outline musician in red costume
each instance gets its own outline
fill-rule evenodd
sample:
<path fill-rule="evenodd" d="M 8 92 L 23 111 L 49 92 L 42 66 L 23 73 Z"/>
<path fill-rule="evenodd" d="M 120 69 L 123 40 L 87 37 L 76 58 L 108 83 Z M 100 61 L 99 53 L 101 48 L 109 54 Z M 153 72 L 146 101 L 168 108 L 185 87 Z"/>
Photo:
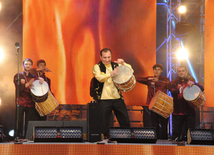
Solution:
<path fill-rule="evenodd" d="M 37 61 L 37 66 L 36 70 L 37 74 L 38 77 L 42 77 L 44 80 L 45 81 L 48 83 L 49 89 L 51 92 L 51 82 L 50 78 L 48 78 L 45 74 L 45 72 L 50 72 L 50 70 L 46 67 L 46 63 L 45 60 L 41 59 Z M 43 121 L 47 120 L 47 116 L 46 115 L 44 116 L 38 116 L 38 119 L 42 121 Z"/>
<path fill-rule="evenodd" d="M 173 130 L 172 139 L 178 141 L 182 140 L 180 138 L 182 132 L 183 124 L 185 123 L 187 129 L 190 128 L 195 128 L 195 121 L 196 113 L 194 107 L 190 106 L 190 105 L 183 97 L 183 91 L 187 86 L 191 87 L 193 85 L 197 85 L 201 90 L 202 92 L 204 89 L 204 87 L 195 82 L 195 79 L 189 75 L 186 67 L 184 66 L 179 66 L 177 69 L 177 78 L 173 81 L 170 84 L 169 91 L 170 89 L 173 99 L 174 106 L 173 117 Z"/>
<path fill-rule="evenodd" d="M 137 82 L 147 85 L 148 89 L 147 99 L 146 104 L 149 105 L 153 97 L 158 90 L 161 90 L 162 92 L 167 94 L 167 92 L 168 86 L 170 82 L 168 78 L 163 76 L 161 76 L 161 74 L 163 71 L 163 66 L 160 64 L 156 64 L 153 66 L 153 70 L 154 76 L 143 77 L 139 77 L 137 78 Z M 156 129 L 157 137 L 159 139 L 168 139 L 167 129 L 168 117 L 167 119 L 156 113 L 152 111 L 149 111 L 151 115 L 152 128 L 153 127 L 157 128 Z M 150 118 L 143 118 L 144 120 Z M 161 130 L 161 134 L 159 134 L 160 132 Z"/>
<path fill-rule="evenodd" d="M 27 126 L 29 121 L 37 120 L 38 113 L 37 112 L 35 108 L 35 103 L 32 98 L 31 94 L 30 89 L 33 85 L 34 80 L 37 80 L 38 78 L 30 73 L 30 71 L 32 68 L 33 62 L 31 59 L 27 58 L 28 59 L 23 60 L 23 65 L 24 71 L 21 73 L 17 73 L 14 77 L 14 82 L 16 90 L 16 100 L 17 98 L 16 103 L 18 103 L 19 100 L 18 113 L 18 130 L 16 134 L 16 137 L 23 138 L 25 137 L 23 133 L 24 113 L 25 113 L 25 134 L 26 132 Z M 44 80 L 43 78 L 39 78 L 41 84 L 42 84 Z M 18 97 L 18 99 L 17 96 L 17 94 L 19 94 Z M 19 74 L 19 78 L 18 80 L 18 76 Z"/>
<path fill-rule="evenodd" d="M 110 121 L 111 115 L 113 110 L 116 116 L 121 127 L 130 127 L 129 117 L 127 111 L 121 92 L 114 84 L 112 77 L 118 75 L 119 67 L 117 66 L 124 65 L 128 67 L 133 71 L 131 65 L 125 63 L 123 59 L 117 59 L 117 61 L 113 62 L 111 60 L 111 56 L 112 54 L 110 49 L 106 48 L 105 48 L 100 51 L 100 57 L 101 61 L 93 67 L 93 74 L 95 78 L 94 84 L 95 88 L 95 92 L 96 96 L 93 97 L 98 101 L 101 106 L 102 120 L 103 123 L 102 128 L 102 132 L 106 138 L 107 136 L 108 138 L 108 130 L 110 125 Z"/>

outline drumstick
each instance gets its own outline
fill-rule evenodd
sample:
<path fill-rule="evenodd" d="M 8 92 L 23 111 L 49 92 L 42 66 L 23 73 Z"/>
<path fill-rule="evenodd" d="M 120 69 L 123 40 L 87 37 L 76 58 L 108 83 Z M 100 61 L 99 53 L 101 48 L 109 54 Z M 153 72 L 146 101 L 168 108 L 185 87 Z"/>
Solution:
<path fill-rule="evenodd" d="M 60 73 L 55 73 L 57 72 L 49 71 L 55 74 L 59 74 L 62 75 L 61 71 Z"/>
<path fill-rule="evenodd" d="M 41 83 L 41 89 L 43 96 L 44 94 L 43 88 Z"/>
<path fill-rule="evenodd" d="M 46 72 L 51 72 L 55 74 L 59 74 L 62 75 L 61 71 L 60 73 L 58 73 L 54 72 L 46 68 L 43 70 Z"/>

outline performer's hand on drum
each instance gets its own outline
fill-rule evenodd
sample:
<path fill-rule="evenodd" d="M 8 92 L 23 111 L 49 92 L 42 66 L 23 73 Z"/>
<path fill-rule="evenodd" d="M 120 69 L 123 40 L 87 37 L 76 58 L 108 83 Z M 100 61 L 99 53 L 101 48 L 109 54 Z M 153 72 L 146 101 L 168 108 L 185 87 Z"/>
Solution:
<path fill-rule="evenodd" d="M 117 59 L 118 60 L 113 62 L 123 65 L 124 65 L 124 60 L 122 59 Z"/>
<path fill-rule="evenodd" d="M 38 77 L 40 85 L 41 84 L 43 84 L 44 80 L 42 77 Z"/>
<path fill-rule="evenodd" d="M 119 69 L 119 67 L 116 67 L 110 74 L 112 77 L 118 75 Z"/>
<path fill-rule="evenodd" d="M 195 84 L 193 81 L 188 81 L 187 83 L 189 87 L 190 85 L 190 87 Z"/>
<path fill-rule="evenodd" d="M 34 85 L 32 83 L 34 82 L 34 78 L 33 77 L 30 81 L 25 84 L 26 89 L 28 87 L 32 87 Z"/>
<path fill-rule="evenodd" d="M 179 93 L 182 93 L 183 91 L 183 86 L 180 84 L 178 84 L 177 88 L 179 89 Z"/>

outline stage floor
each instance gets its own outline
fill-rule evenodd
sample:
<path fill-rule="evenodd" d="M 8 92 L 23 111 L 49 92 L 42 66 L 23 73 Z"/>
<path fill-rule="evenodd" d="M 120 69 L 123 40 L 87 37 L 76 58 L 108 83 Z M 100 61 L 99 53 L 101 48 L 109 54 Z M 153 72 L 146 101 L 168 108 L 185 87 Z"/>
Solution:
<path fill-rule="evenodd" d="M 171 141 L 159 141 L 155 144 L 143 143 L 106 143 L 106 141 L 99 143 L 86 143 L 88 142 L 80 143 L 66 143 L 62 142 L 58 143 L 36 143 L 32 141 L 20 143 L 17 144 L 13 142 L 3 143 L 0 144 L 0 154 L 3 155 L 49 155 L 47 154 L 54 155 L 131 155 L 143 155 L 141 154 L 150 155 L 191 155 L 189 154 L 196 155 L 214 155 L 214 145 L 189 145 L 183 142 L 181 145 L 175 144 Z"/>

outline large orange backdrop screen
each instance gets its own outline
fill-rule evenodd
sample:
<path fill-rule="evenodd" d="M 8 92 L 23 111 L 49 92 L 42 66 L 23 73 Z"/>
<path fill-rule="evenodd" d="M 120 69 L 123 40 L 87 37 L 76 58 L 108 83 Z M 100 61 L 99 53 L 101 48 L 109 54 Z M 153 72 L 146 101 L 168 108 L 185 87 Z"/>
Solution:
<path fill-rule="evenodd" d="M 92 72 L 93 66 L 100 61 L 99 52 L 102 48 L 109 47 L 112 51 L 112 61 L 121 58 L 133 66 L 135 77 L 153 75 L 152 67 L 156 61 L 156 0 L 121 0 L 34 0 L 23 0 L 23 58 L 31 58 L 34 62 L 35 68 L 35 62 L 39 59 L 44 59 L 49 69 L 54 72 L 46 74 L 51 80 L 51 87 L 57 100 L 62 104 L 86 104 L 92 100 L 89 94 L 90 79 L 93 77 Z M 123 93 L 127 105 L 144 105 L 146 101 L 147 91 L 147 86 L 137 83 L 134 89 L 129 92 Z"/>
<path fill-rule="evenodd" d="M 206 0 L 205 3 L 205 29 L 204 42 L 205 42 L 204 46 L 205 50 L 204 59 L 204 82 L 205 88 L 206 102 L 205 106 L 209 107 L 213 107 L 213 91 L 214 85 L 213 87 L 214 81 L 214 68 L 213 70 L 214 62 L 213 60 L 214 56 L 214 30 L 213 32 L 214 28 L 214 1 L 212 0 Z"/>

